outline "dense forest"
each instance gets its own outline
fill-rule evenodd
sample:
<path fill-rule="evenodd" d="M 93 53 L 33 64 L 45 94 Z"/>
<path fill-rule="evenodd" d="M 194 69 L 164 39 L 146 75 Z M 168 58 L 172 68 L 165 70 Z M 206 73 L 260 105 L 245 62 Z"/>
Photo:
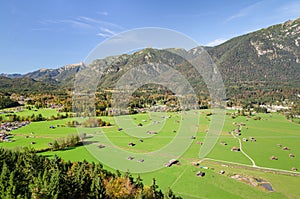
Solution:
<path fill-rule="evenodd" d="M 143 185 L 141 177 L 134 178 L 128 173 L 122 174 L 119 172 L 113 173 L 104 169 L 100 163 L 88 163 L 87 161 L 79 162 L 74 162 L 66 161 L 56 156 L 50 159 L 44 156 L 40 156 L 30 149 L 25 149 L 23 152 L 7 150 L 0 148 L 0 166 L 1 170 L 0 181 L 0 198 L 6 199 L 24 199 L 28 198 L 39 199 L 55 199 L 66 198 L 70 199 L 103 198 L 109 199 L 110 198 L 126 199 L 130 198 L 151 199 L 178 199 L 181 197 L 176 197 L 169 188 L 164 195 L 158 187 L 154 178 L 151 186 Z"/>
<path fill-rule="evenodd" d="M 13 100 L 8 96 L 0 95 L 0 109 L 14 107 L 21 105 L 19 103 Z"/>

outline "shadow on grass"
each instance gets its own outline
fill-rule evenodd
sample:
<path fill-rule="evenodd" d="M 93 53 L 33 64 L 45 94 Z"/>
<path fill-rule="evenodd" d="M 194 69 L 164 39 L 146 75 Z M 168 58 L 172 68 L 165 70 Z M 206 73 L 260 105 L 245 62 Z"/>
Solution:
<path fill-rule="evenodd" d="M 42 155 L 47 158 L 53 157 L 53 155 Z"/>
<path fill-rule="evenodd" d="M 75 147 L 79 147 L 81 146 L 93 144 L 98 143 L 97 141 L 82 141 L 84 142 L 80 142 L 75 145 L 77 146 L 69 146 L 55 150 L 50 149 L 52 148 L 41 149 L 36 151 L 37 153 L 41 153 L 49 151 L 53 152 L 58 151 L 67 151 L 77 148 Z M 51 154 L 50 156 L 52 156 Z"/>
<path fill-rule="evenodd" d="M 98 141 L 83 141 L 83 145 L 88 145 L 92 144 L 99 143 Z"/>
<path fill-rule="evenodd" d="M 58 150 L 55 151 L 66 151 L 71 150 L 76 148 L 76 146 L 72 147 L 68 147 L 62 148 Z M 80 144 L 80 146 L 81 146 L 81 145 Z"/>

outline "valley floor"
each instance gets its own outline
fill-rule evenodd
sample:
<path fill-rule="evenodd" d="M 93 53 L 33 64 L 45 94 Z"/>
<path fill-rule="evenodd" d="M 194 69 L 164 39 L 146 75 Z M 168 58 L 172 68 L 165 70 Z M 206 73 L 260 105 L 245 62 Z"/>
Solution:
<path fill-rule="evenodd" d="M 169 186 L 176 194 L 186 198 L 300 198 L 300 173 L 295 169 L 300 169 L 300 150 L 299 146 L 300 138 L 300 125 L 287 121 L 284 116 L 276 113 L 270 114 L 257 114 L 253 116 L 239 116 L 233 119 L 231 115 L 234 111 L 227 111 L 222 132 L 210 153 L 203 159 L 199 159 L 199 154 L 206 141 L 205 140 L 213 115 L 210 115 L 211 110 L 201 110 L 199 116 L 187 120 L 184 124 L 185 113 L 154 113 L 115 117 L 100 117 L 105 121 L 111 122 L 112 126 L 101 128 L 78 128 L 65 126 L 67 122 L 76 118 L 70 118 L 59 120 L 35 122 L 11 132 L 11 142 L 1 142 L 0 147 L 13 149 L 17 147 L 31 147 L 38 150 L 48 148 L 52 141 L 65 139 L 68 135 L 86 132 L 85 145 L 58 151 L 48 150 L 40 154 L 50 157 L 57 155 L 66 160 L 77 161 L 99 161 L 103 163 L 106 168 L 113 171 L 117 164 L 121 165 L 118 169 L 126 171 L 126 167 L 135 176 L 140 175 L 146 184 L 151 184 L 151 179 L 155 177 L 160 188 L 166 190 Z M 178 163 L 166 168 L 164 164 L 174 158 L 178 159 Z M 170 151 L 160 151 L 171 143 L 176 143 L 175 147 L 167 149 Z M 196 118 L 198 122 L 189 126 L 182 126 Z M 178 157 L 177 148 L 187 147 Z M 125 152 L 113 155 L 116 149 Z M 206 174 L 202 177 L 198 177 L 199 171 Z M 196 129 L 194 136 L 188 133 Z M 185 142 L 189 146 L 180 145 Z M 56 128 L 48 128 L 52 125 Z M 153 169 L 158 165 L 159 169 Z M 177 144 L 175 139 L 180 140 Z M 131 161 L 128 156 L 132 156 Z M 18 114 L 27 114 L 23 112 Z"/>

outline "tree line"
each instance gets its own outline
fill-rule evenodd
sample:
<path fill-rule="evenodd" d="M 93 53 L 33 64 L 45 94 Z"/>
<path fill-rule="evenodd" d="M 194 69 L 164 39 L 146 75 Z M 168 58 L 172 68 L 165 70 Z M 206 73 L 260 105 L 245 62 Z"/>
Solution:
<path fill-rule="evenodd" d="M 25 121 L 29 121 L 33 122 L 46 121 L 55 120 L 64 119 L 72 116 L 71 115 L 71 114 L 66 113 L 65 115 L 61 114 L 57 114 L 56 116 L 53 115 L 49 118 L 45 117 L 41 114 L 34 114 L 26 116 L 22 116 L 15 114 L 7 114 L 4 116 L 0 115 L 0 121 L 4 122 L 8 122 Z"/>
<path fill-rule="evenodd" d="M 7 96 L 1 96 L 0 94 L 0 109 L 15 107 L 20 105 L 18 102 L 11 99 Z"/>
<path fill-rule="evenodd" d="M 109 126 L 111 125 L 110 122 L 105 121 L 99 118 L 89 118 L 84 121 L 82 122 L 81 123 L 75 120 L 70 120 L 66 122 L 66 125 L 69 127 L 84 126 L 82 127 L 93 128 L 98 127 Z"/>
<path fill-rule="evenodd" d="M 89 198 L 94 199 L 103 198 L 107 199 L 114 198 L 125 199 L 129 198 L 152 199 L 178 199 L 181 197 L 176 197 L 169 188 L 165 194 L 159 189 L 154 178 L 150 186 L 144 185 L 140 177 L 135 178 L 129 173 L 122 174 L 119 172 L 113 173 L 104 169 L 100 163 L 90 163 L 86 161 L 76 162 L 65 161 L 57 156 L 51 159 L 38 155 L 33 151 L 29 149 L 22 151 L 12 151 L 0 148 L 0 167 L 1 171 L 0 180 L 0 198 L 24 199 L 28 198 L 41 199 L 57 199 L 61 198 L 76 199 L 84 199 Z"/>

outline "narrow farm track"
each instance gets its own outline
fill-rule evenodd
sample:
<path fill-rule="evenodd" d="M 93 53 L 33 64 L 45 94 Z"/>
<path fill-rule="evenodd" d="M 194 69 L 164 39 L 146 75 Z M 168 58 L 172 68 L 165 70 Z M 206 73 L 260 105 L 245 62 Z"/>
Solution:
<path fill-rule="evenodd" d="M 188 167 L 187 166 L 184 170 L 183 172 L 182 170 L 182 172 L 176 179 L 172 184 L 170 187 L 171 188 L 175 185 L 185 172 L 186 171 Z"/>
<path fill-rule="evenodd" d="M 202 162 L 206 160 L 215 162 L 219 162 L 228 164 L 235 165 L 243 167 L 248 167 L 250 170 L 251 168 L 257 170 L 266 171 L 277 172 L 283 174 L 293 174 L 299 176 L 300 176 L 300 172 L 285 170 L 281 169 L 277 169 L 273 168 L 265 167 L 258 166 L 254 167 L 251 165 L 244 164 L 240 163 L 227 161 L 223 160 L 219 160 L 210 158 L 205 158 L 201 160 L 198 162 Z"/>
<path fill-rule="evenodd" d="M 255 161 L 244 151 L 242 147 L 242 143 L 241 139 L 236 136 L 235 136 L 233 132 L 231 132 L 231 134 L 233 137 L 234 138 L 238 140 L 239 142 L 239 144 L 240 152 L 248 158 L 251 162 L 253 167 L 257 167 Z"/>

